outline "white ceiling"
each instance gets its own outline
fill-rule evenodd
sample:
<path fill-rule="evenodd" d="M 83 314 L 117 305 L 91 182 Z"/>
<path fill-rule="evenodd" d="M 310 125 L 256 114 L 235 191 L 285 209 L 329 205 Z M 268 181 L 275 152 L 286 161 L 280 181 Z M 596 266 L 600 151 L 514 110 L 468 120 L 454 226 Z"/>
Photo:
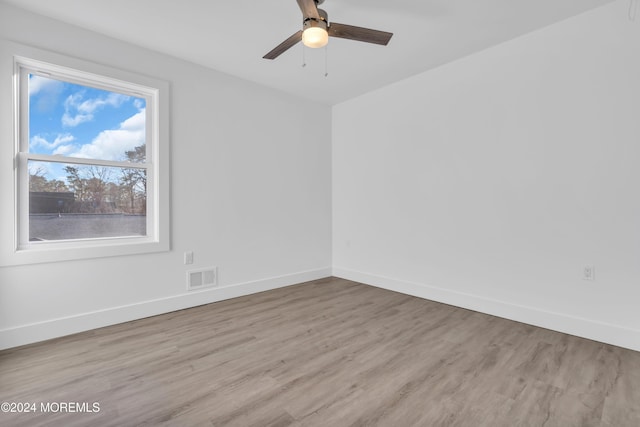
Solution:
<path fill-rule="evenodd" d="M 307 67 L 302 67 L 302 44 L 297 45 L 273 61 L 262 59 L 263 55 L 301 28 L 301 13 L 295 0 L 252 1 L 184 0 L 2 0 L 7 3 L 142 46 L 296 95 L 328 104 L 334 104 L 470 54 L 609 2 L 614 0 L 326 0 L 321 7 L 328 12 L 330 21 L 393 32 L 394 36 L 387 47 L 332 38 L 326 51 L 329 76 L 325 77 L 325 49 L 305 49 Z"/>

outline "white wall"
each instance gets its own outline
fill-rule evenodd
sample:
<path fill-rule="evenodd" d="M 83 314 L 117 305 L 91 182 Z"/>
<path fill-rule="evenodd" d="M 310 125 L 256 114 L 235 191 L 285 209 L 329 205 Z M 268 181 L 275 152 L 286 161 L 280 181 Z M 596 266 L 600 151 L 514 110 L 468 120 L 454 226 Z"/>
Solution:
<path fill-rule="evenodd" d="M 0 268 L 0 349 L 154 314 L 331 275 L 330 108 L 298 99 L 204 68 L 0 4 L 0 38 L 167 80 L 171 87 L 171 222 L 172 250 L 167 253 Z M 10 174 L 12 158 L 10 118 L 4 117 L 0 131 L 0 167 L 3 171 L 0 187 L 0 209 L 11 209 L 11 189 Z M 221 289 L 186 294 L 186 273 L 189 269 L 217 265 Z M 11 76 L 3 75 L 0 81 L 0 97 L 5 104 L 11 99 Z M 195 265 L 184 266 L 182 257 L 185 250 L 195 251 Z M 1 227 L 3 242 L 12 239 L 6 227 Z M 0 55 L 12 55 L 10 51 L 0 51 Z"/>
<path fill-rule="evenodd" d="M 333 107 L 333 263 L 335 275 L 578 335 L 640 350 L 640 57 L 640 21 L 628 21 L 626 0 L 611 4 Z M 582 267 L 595 264 L 595 282 L 582 281 Z"/>

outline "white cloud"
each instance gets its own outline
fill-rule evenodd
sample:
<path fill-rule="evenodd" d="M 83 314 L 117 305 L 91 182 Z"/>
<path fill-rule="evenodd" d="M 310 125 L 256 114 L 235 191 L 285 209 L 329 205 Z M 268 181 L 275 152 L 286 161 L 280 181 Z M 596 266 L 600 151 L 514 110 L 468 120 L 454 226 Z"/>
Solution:
<path fill-rule="evenodd" d="M 77 108 L 80 104 L 83 97 L 83 92 L 78 92 L 68 96 L 64 103 L 65 112 L 62 118 L 62 122 L 63 126 L 68 127 L 74 127 L 84 122 L 89 121 L 93 119 L 93 114 L 87 114 L 77 113 Z M 76 114 L 70 114 L 71 110 Z"/>
<path fill-rule="evenodd" d="M 89 144 L 82 146 L 80 150 L 71 155 L 75 157 L 88 158 L 107 160 L 123 160 L 125 151 L 130 151 L 136 146 L 141 145 L 144 141 L 144 132 L 133 132 L 126 130 L 108 130 L 102 132 Z"/>
<path fill-rule="evenodd" d="M 67 156 L 77 148 L 75 145 L 62 145 L 58 147 L 51 153 L 54 155 L 60 155 Z"/>
<path fill-rule="evenodd" d="M 48 78 L 35 75 L 32 75 L 29 80 L 29 95 L 32 96 L 37 94 L 41 92 L 58 93 L 62 90 L 63 83 L 61 81 L 55 80 Z"/>
<path fill-rule="evenodd" d="M 66 133 L 68 134 L 59 134 L 54 141 L 54 144 L 59 145 L 57 144 L 66 143 L 75 140 L 75 138 L 73 135 Z"/>
<path fill-rule="evenodd" d="M 44 77 L 32 75 L 29 79 L 30 108 L 41 113 L 52 114 L 59 105 L 59 99 L 64 89 L 64 83 L 60 81 L 51 79 Z"/>
<path fill-rule="evenodd" d="M 40 147 L 51 148 L 52 144 L 43 137 L 39 135 L 36 135 L 31 138 L 30 142 L 30 146 L 33 147 Z"/>
<path fill-rule="evenodd" d="M 74 127 L 84 122 L 93 120 L 93 115 L 89 115 L 77 114 L 72 116 L 67 112 L 65 112 L 62 118 L 62 123 L 64 127 Z"/>
<path fill-rule="evenodd" d="M 95 112 L 107 106 L 111 106 L 116 108 L 120 106 L 131 97 L 115 93 L 110 93 L 106 97 L 83 100 L 84 92 L 77 92 L 67 97 L 64 104 L 65 110 L 62 119 L 63 126 L 68 127 L 74 127 L 82 123 L 93 120 Z"/>
<path fill-rule="evenodd" d="M 64 134 L 58 134 L 55 139 L 55 140 L 51 142 L 41 135 L 36 135 L 32 137 L 30 141 L 30 145 L 35 148 L 39 147 L 43 148 L 47 150 L 51 150 L 60 146 L 60 145 L 68 143 L 75 140 L 74 136 L 68 133 Z"/>
<path fill-rule="evenodd" d="M 143 99 L 139 98 L 135 98 L 134 101 L 134 106 L 138 109 L 142 109 L 144 106 L 145 108 L 145 102 Z"/>
<path fill-rule="evenodd" d="M 140 112 L 122 122 L 120 126 L 121 129 L 129 130 L 133 131 L 140 130 L 145 131 L 146 116 L 146 112 L 144 108 Z"/>
<path fill-rule="evenodd" d="M 144 109 L 121 123 L 119 129 L 107 130 L 103 131 L 89 144 L 84 145 L 77 151 L 67 155 L 75 157 L 106 160 L 123 160 L 125 157 L 125 152 L 133 150 L 137 146 L 145 144 L 145 111 Z"/>
<path fill-rule="evenodd" d="M 84 101 L 77 106 L 77 110 L 82 113 L 91 114 L 98 109 L 108 105 L 108 106 L 119 107 L 124 102 L 130 98 L 127 96 L 115 93 L 111 93 L 105 98 L 99 98 L 91 99 Z"/>

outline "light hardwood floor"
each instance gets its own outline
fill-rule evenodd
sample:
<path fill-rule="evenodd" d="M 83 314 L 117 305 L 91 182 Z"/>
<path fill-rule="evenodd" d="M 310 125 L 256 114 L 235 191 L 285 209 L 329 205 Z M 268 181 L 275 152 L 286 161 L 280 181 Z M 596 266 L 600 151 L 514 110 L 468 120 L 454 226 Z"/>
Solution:
<path fill-rule="evenodd" d="M 99 413 L 50 413 L 14 414 L 0 413 L 0 426 L 136 426 L 140 425 L 203 426 L 537 426 L 640 426 L 640 353 L 336 278 L 316 281 L 136 321 L 0 352 L 0 402 L 98 402 Z"/>

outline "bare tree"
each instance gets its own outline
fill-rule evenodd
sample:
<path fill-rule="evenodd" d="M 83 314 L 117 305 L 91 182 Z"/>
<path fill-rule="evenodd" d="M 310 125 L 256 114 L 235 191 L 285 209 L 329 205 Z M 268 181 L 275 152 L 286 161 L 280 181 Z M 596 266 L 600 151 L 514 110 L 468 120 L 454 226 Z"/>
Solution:
<path fill-rule="evenodd" d="M 136 202 L 138 199 L 140 207 L 138 212 L 146 214 L 146 201 L 147 187 L 146 170 L 139 168 L 127 168 L 122 170 L 120 181 L 128 195 L 129 201 L 130 212 L 134 213 L 139 209 L 136 209 Z M 127 159 L 133 163 L 140 163 L 145 161 L 146 157 L 146 145 L 140 145 L 129 151 L 125 152 Z"/>
<path fill-rule="evenodd" d="M 29 192 L 68 192 L 69 190 L 65 183 L 60 180 L 48 180 L 46 176 L 47 172 L 45 168 L 40 166 L 29 171 Z"/>

